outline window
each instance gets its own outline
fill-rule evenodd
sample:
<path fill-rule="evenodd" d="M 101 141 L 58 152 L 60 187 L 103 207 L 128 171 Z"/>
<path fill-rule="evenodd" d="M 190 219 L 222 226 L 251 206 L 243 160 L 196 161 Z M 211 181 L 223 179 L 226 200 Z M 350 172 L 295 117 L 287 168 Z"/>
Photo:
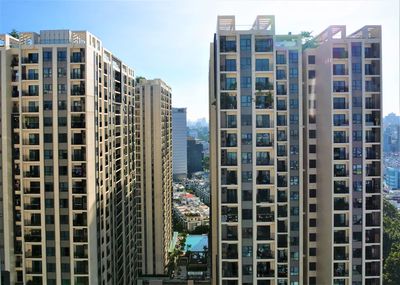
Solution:
<path fill-rule="evenodd" d="M 245 96 L 241 96 L 241 106 L 244 107 L 251 107 L 252 101 L 252 97 L 247 95 L 243 95 Z"/>
<path fill-rule="evenodd" d="M 361 74 L 361 63 L 352 63 L 352 72 L 355 74 Z"/>
<path fill-rule="evenodd" d="M 56 270 L 56 268 L 55 263 L 47 263 L 47 271 L 50 272 L 55 272 Z"/>
<path fill-rule="evenodd" d="M 353 96 L 352 100 L 353 104 L 353 107 L 362 107 L 362 97 L 359 97 Z"/>
<path fill-rule="evenodd" d="M 316 248 L 309 248 L 309 255 L 312 256 L 316 256 Z"/>
<path fill-rule="evenodd" d="M 362 90 L 362 81 L 360 80 L 353 80 L 352 83 L 352 89 L 355 90 Z"/>
<path fill-rule="evenodd" d="M 316 153 L 316 145 L 309 145 L 309 153 Z"/>
<path fill-rule="evenodd" d="M 67 105 L 65 100 L 59 100 L 58 103 L 58 110 L 66 110 Z"/>
<path fill-rule="evenodd" d="M 43 76 L 44 78 L 48 78 L 52 77 L 52 69 L 50 68 L 43 68 Z"/>
<path fill-rule="evenodd" d="M 352 43 L 351 51 L 352 53 L 352 57 L 361 57 L 361 43 Z"/>
<path fill-rule="evenodd" d="M 68 224 L 69 220 L 69 216 L 67 215 L 60 215 L 60 224 Z"/>
<path fill-rule="evenodd" d="M 67 52 L 65 51 L 58 51 L 57 54 L 57 60 L 60 61 L 66 61 L 67 57 Z"/>
<path fill-rule="evenodd" d="M 58 126 L 67 126 L 67 118 L 65 117 L 59 117 L 58 120 Z"/>
<path fill-rule="evenodd" d="M 68 182 L 60 182 L 59 184 L 59 188 L 60 192 L 67 192 L 68 190 Z"/>
<path fill-rule="evenodd" d="M 276 63 L 279 64 L 286 64 L 286 59 L 285 54 L 277 54 L 276 57 Z"/>
<path fill-rule="evenodd" d="M 57 73 L 58 78 L 66 77 L 66 69 L 64 68 L 58 68 Z"/>
<path fill-rule="evenodd" d="M 67 176 L 68 174 L 68 167 L 66 166 L 59 166 L 59 175 L 62 176 Z"/>
<path fill-rule="evenodd" d="M 311 198 L 315 198 L 316 196 L 316 189 L 310 189 L 309 192 L 309 197 Z"/>
<path fill-rule="evenodd" d="M 52 153 L 53 154 L 52 150 L 46 150 L 48 149 L 44 150 L 44 158 L 47 159 L 52 159 L 53 157 Z"/>
<path fill-rule="evenodd" d="M 255 42 L 255 52 L 271 52 L 273 49 L 273 40 L 271 39 L 256 39 Z"/>
<path fill-rule="evenodd" d="M 236 71 L 236 60 L 234 59 L 226 59 L 225 62 L 225 71 Z"/>
<path fill-rule="evenodd" d="M 245 164 L 251 164 L 252 162 L 252 153 L 250 152 L 242 152 L 241 157 L 242 155 L 242 163 Z"/>
<path fill-rule="evenodd" d="M 362 141 L 362 131 L 353 131 L 353 141 Z"/>
<path fill-rule="evenodd" d="M 298 68 L 296 67 L 290 67 L 289 70 L 289 76 L 292 77 L 298 77 Z"/>
<path fill-rule="evenodd" d="M 242 145 L 251 145 L 252 141 L 252 134 L 250 133 L 245 133 L 241 135 L 243 136 L 241 138 L 242 142 Z"/>
<path fill-rule="evenodd" d="M 54 231 L 46 231 L 46 239 L 49 240 L 53 240 L 55 239 L 55 235 Z"/>
<path fill-rule="evenodd" d="M 354 112 L 353 117 L 353 123 L 356 124 L 361 124 L 362 122 L 362 115 L 360 114 L 355 114 Z"/>
<path fill-rule="evenodd" d="M 60 133 L 58 137 L 59 137 L 59 143 L 66 143 L 67 141 L 67 134 L 65 133 Z"/>
<path fill-rule="evenodd" d="M 52 199 L 45 199 L 45 208 L 53 208 L 54 206 L 54 200 Z"/>
<path fill-rule="evenodd" d="M 250 70 L 251 68 L 251 57 L 241 57 L 240 60 L 240 64 L 241 70 Z"/>
<path fill-rule="evenodd" d="M 316 183 L 316 175 L 314 174 L 310 174 L 309 177 L 309 183 Z"/>
<path fill-rule="evenodd" d="M 241 88 L 251 88 L 251 77 L 241 77 Z"/>
<path fill-rule="evenodd" d="M 313 55 L 309 55 L 308 58 L 308 64 L 315 64 L 315 56 Z"/>
<path fill-rule="evenodd" d="M 68 199 L 60 199 L 59 202 L 60 208 L 68 208 Z"/>
<path fill-rule="evenodd" d="M 55 248 L 53 247 L 46 247 L 46 256 L 55 256 Z"/>
<path fill-rule="evenodd" d="M 44 126 L 47 127 L 51 127 L 52 125 L 52 117 L 44 117 Z"/>
<path fill-rule="evenodd" d="M 311 262 L 310 261 L 309 266 L 310 271 L 316 271 L 316 263 L 315 262 Z"/>
<path fill-rule="evenodd" d="M 290 83 L 289 87 L 290 89 L 290 94 L 297 94 L 299 90 L 298 85 L 298 83 Z"/>
<path fill-rule="evenodd" d="M 362 156 L 362 148 L 360 147 L 353 147 L 353 158 L 359 158 L 357 157 L 361 158 Z"/>
<path fill-rule="evenodd" d="M 45 222 L 46 224 L 50 224 L 50 225 L 54 224 L 54 216 L 52 215 L 45 215 Z"/>
<path fill-rule="evenodd" d="M 44 51 L 43 54 L 43 61 L 48 62 L 46 61 L 51 61 L 52 59 L 52 52 L 50 51 Z"/>
<path fill-rule="evenodd" d="M 309 130 L 309 138 L 311 139 L 312 138 L 316 138 L 316 130 Z"/>
<path fill-rule="evenodd" d="M 44 142 L 47 143 L 52 143 L 52 134 L 44 134 Z"/>
<path fill-rule="evenodd" d="M 66 85 L 64 84 L 58 84 L 58 93 L 62 93 L 60 94 L 66 93 Z"/>
<path fill-rule="evenodd" d="M 356 175 L 361 175 L 362 173 L 362 165 L 358 164 L 353 164 L 353 174 Z"/>
<path fill-rule="evenodd" d="M 252 116 L 250 115 L 242 115 L 241 118 L 241 122 L 242 126 L 251 126 L 252 124 Z"/>
<path fill-rule="evenodd" d="M 245 36 L 241 36 L 240 39 L 240 50 L 243 51 L 250 51 L 251 49 L 251 36 L 247 36 L 247 35 Z"/>
<path fill-rule="evenodd" d="M 251 182 L 252 180 L 252 172 L 250 171 L 242 171 L 242 182 Z"/>
<path fill-rule="evenodd" d="M 250 209 L 243 209 L 242 212 L 242 219 L 247 220 L 251 220 L 252 218 L 252 210 Z"/>
<path fill-rule="evenodd" d="M 309 159 L 309 168 L 316 168 L 316 160 L 311 159 L 310 161 Z"/>
<path fill-rule="evenodd" d="M 308 79 L 314 79 L 316 76 L 316 71 L 314 70 L 309 70 L 308 73 Z"/>
<path fill-rule="evenodd" d="M 317 233 L 310 233 L 309 236 L 309 241 L 312 242 L 316 241 L 316 237 L 317 239 L 316 234 Z"/>
<path fill-rule="evenodd" d="M 293 50 L 289 51 L 289 63 L 298 63 L 298 52 L 296 51 L 291 51 Z"/>
<path fill-rule="evenodd" d="M 256 59 L 256 71 L 267 71 L 271 70 L 269 68 L 269 59 Z"/>

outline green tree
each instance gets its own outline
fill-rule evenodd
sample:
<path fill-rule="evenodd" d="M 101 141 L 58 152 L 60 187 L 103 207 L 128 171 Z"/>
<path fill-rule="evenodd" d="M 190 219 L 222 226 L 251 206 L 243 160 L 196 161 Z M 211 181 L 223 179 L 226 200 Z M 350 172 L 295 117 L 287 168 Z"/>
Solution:
<path fill-rule="evenodd" d="M 301 39 L 302 37 L 303 50 L 307 49 L 308 48 L 317 47 L 317 43 L 314 36 L 313 37 L 312 32 L 308 31 L 303 31 L 300 33 Z"/>
<path fill-rule="evenodd" d="M 396 207 L 389 202 L 388 200 L 384 199 L 383 218 L 383 246 L 384 270 L 383 278 L 384 284 L 389 285 L 394 285 L 400 284 L 400 271 L 397 269 L 400 268 L 400 214 Z"/>
<path fill-rule="evenodd" d="M 19 34 L 17 30 L 14 29 L 8 34 L 15 38 L 19 39 Z"/>

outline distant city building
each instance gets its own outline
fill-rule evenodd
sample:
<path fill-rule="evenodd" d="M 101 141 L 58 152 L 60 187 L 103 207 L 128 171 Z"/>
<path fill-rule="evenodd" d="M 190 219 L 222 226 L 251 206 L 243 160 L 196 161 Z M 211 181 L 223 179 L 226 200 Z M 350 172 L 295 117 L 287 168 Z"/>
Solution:
<path fill-rule="evenodd" d="M 395 190 L 400 189 L 400 167 L 395 168 L 393 167 L 388 167 L 386 168 L 385 169 L 385 181 L 386 183 L 390 188 L 391 189 Z"/>
<path fill-rule="evenodd" d="M 204 170 L 203 169 L 203 145 L 197 140 L 191 137 L 187 137 L 187 167 L 189 176 L 196 172 Z"/>
<path fill-rule="evenodd" d="M 186 188 L 194 191 L 194 192 L 200 199 L 202 201 L 207 205 L 211 204 L 210 203 L 210 186 L 208 180 L 208 178 L 196 178 L 192 177 L 191 179 L 185 179 L 183 183 L 185 184 Z"/>
<path fill-rule="evenodd" d="M 185 192 L 173 192 L 173 211 L 178 220 L 183 226 L 187 231 L 191 231 L 195 230 L 199 226 L 209 226 L 209 215 L 210 217 L 209 207 L 202 202 L 199 197 L 197 197 L 193 194 Z"/>
<path fill-rule="evenodd" d="M 173 180 L 181 180 L 186 178 L 188 172 L 187 169 L 187 124 L 186 126 L 187 119 L 187 115 L 186 108 L 172 108 L 172 140 L 173 162 Z"/>
<path fill-rule="evenodd" d="M 172 119 L 171 96 L 171 88 L 160 79 L 150 80 L 141 79 L 137 85 L 135 94 L 136 118 L 135 130 L 137 133 L 135 146 L 137 163 L 137 189 L 140 189 L 141 203 L 140 209 L 141 217 L 140 223 L 141 227 L 141 261 L 139 266 L 142 275 L 160 275 L 165 274 L 165 267 L 168 262 L 168 250 L 172 236 Z"/>
<path fill-rule="evenodd" d="M 384 118 L 383 144 L 383 151 L 386 152 L 400 152 L 400 116 L 396 116 L 393 112 Z"/>
<path fill-rule="evenodd" d="M 2 284 L 134 284 L 136 275 L 136 211 L 134 197 L 135 191 L 134 120 L 134 71 L 103 46 L 101 40 L 87 31 L 46 30 L 39 32 L 21 32 L 18 39 L 5 35 L 0 35 L 1 148 L 0 207 L 0 264 Z"/>

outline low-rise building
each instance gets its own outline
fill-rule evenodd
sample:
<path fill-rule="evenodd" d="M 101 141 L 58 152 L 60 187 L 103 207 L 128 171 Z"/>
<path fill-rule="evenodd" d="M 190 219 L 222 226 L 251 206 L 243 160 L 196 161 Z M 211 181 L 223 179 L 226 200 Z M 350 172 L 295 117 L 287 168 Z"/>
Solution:
<path fill-rule="evenodd" d="M 199 226 L 209 226 L 209 207 L 199 200 L 200 198 L 192 194 L 185 192 L 174 192 L 173 197 L 173 212 L 175 216 L 178 220 L 184 227 L 187 231 L 191 231 L 195 230 Z"/>

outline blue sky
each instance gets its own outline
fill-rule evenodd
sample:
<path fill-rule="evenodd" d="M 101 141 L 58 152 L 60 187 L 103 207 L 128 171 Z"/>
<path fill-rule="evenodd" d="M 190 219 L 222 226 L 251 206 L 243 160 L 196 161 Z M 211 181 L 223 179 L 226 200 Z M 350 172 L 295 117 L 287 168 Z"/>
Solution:
<path fill-rule="evenodd" d="M 0 0 L 0 33 L 8 32 L 14 28 L 19 31 L 37 31 L 45 29 L 59 29 L 88 30 L 100 38 L 105 46 L 120 58 L 135 69 L 136 74 L 151 78 L 162 78 L 173 88 L 173 107 L 188 107 L 188 119 L 208 117 L 208 76 L 209 44 L 215 31 L 217 15 L 236 15 L 236 23 L 240 25 L 251 25 L 258 14 L 275 15 L 276 32 L 282 34 L 313 30 L 315 36 L 331 24 L 347 24 L 347 32 L 350 33 L 367 24 L 381 24 L 383 29 L 383 74 L 384 114 L 391 112 L 400 113 L 399 76 L 399 0 L 374 0 L 354 1 L 350 0 L 326 1 L 309 1 L 293 0 L 289 1 L 267 0 L 228 1 L 218 0 L 135 1 L 131 0 L 114 1 L 76 0 L 67 1 L 19 0 Z"/>

